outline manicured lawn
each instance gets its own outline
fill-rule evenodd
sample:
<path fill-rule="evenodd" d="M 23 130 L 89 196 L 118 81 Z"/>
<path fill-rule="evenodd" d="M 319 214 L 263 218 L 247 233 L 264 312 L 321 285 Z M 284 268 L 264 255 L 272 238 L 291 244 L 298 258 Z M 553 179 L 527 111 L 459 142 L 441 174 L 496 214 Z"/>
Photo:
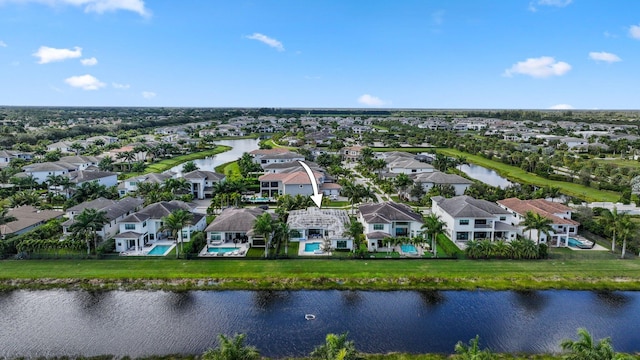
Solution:
<path fill-rule="evenodd" d="M 612 164 L 618 167 L 626 167 L 636 169 L 636 168 L 640 168 L 640 161 L 624 159 L 616 158 L 618 159 L 603 159 L 599 158 L 595 157 L 597 158 L 592 158 L 599 163 L 604 164 Z"/>
<path fill-rule="evenodd" d="M 619 200 L 621 194 L 611 191 L 599 190 L 578 184 L 560 181 L 550 180 L 525 171 L 523 169 L 505 164 L 478 156 L 452 149 L 438 149 L 437 152 L 449 156 L 464 156 L 468 162 L 492 169 L 499 173 L 502 176 L 519 183 L 530 184 L 538 186 L 551 186 L 558 187 L 562 193 L 582 199 L 589 202 L 615 202 Z"/>
<path fill-rule="evenodd" d="M 640 290 L 640 260 L 571 259 L 532 261 L 492 260 L 479 261 L 461 260 L 378 260 L 374 259 L 354 260 L 232 260 L 228 261 L 206 260 L 176 260 L 168 257 L 163 259 L 71 260 L 36 260 L 24 261 L 8 260 L 0 261 L 0 286 L 11 288 L 10 284 L 18 281 L 22 287 L 39 288 L 37 279 L 75 279 L 84 285 L 94 282 L 122 286 L 129 284 L 135 288 L 144 288 L 144 281 L 161 280 L 155 287 L 170 289 L 179 286 L 189 288 L 207 288 L 206 285 L 196 285 L 195 279 L 220 279 L 214 289 L 301 289 L 305 288 L 326 289 L 368 289 L 375 290 L 398 289 L 472 289 L 481 288 L 501 290 L 508 289 L 601 289 Z M 61 280 L 52 287 L 65 287 L 75 284 L 70 280 Z"/>
<path fill-rule="evenodd" d="M 216 172 L 221 173 L 225 175 L 227 179 L 238 179 L 242 177 L 240 170 L 240 168 L 237 161 L 233 161 L 218 166 L 214 169 Z"/>
<path fill-rule="evenodd" d="M 144 173 L 160 173 L 180 164 L 190 161 L 195 160 L 225 152 L 232 148 L 228 146 L 216 146 L 216 148 L 184 155 L 176 156 L 169 159 L 164 159 L 147 166 Z M 135 176 L 141 175 L 141 173 L 128 173 L 123 175 L 127 178 Z"/>

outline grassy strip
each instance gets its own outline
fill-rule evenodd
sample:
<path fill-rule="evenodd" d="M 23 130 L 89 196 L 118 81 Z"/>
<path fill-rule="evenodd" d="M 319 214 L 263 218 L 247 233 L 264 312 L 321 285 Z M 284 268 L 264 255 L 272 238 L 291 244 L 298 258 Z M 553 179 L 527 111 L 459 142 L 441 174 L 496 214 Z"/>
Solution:
<path fill-rule="evenodd" d="M 504 177 L 510 180 L 521 183 L 539 186 L 551 186 L 558 187 L 562 193 L 582 199 L 589 202 L 615 202 L 619 200 L 621 194 L 611 191 L 600 190 L 578 184 L 547 179 L 528 172 L 520 168 L 512 166 L 496 161 L 490 160 L 480 156 L 467 153 L 452 149 L 438 149 L 437 152 L 449 156 L 464 156 L 468 162 L 482 166 L 494 170 Z"/>
<path fill-rule="evenodd" d="M 212 156 L 217 154 L 231 150 L 231 147 L 229 146 L 218 145 L 213 149 L 193 153 L 184 155 L 176 156 L 169 159 L 164 159 L 158 162 L 148 165 L 143 173 L 158 173 L 168 170 L 177 165 L 190 161 L 204 158 L 208 156 Z M 143 174 L 141 173 L 128 173 L 123 175 L 127 178 L 137 176 Z"/>
<path fill-rule="evenodd" d="M 594 160 L 600 164 L 612 164 L 619 167 L 626 167 L 634 169 L 640 168 L 640 162 L 635 160 L 623 159 L 618 158 L 614 159 L 613 159 L 592 158 Z"/>
<path fill-rule="evenodd" d="M 472 290 L 480 288 L 497 290 L 526 289 L 615 290 L 640 290 L 640 261 L 566 259 L 562 260 L 532 261 L 491 260 L 485 261 L 457 261 L 453 260 L 431 261 L 409 260 L 300 260 L 200 260 L 142 259 L 128 259 L 86 261 L 78 260 L 64 260 L 22 261 L 8 260 L 0 262 L 0 288 L 7 290 L 22 288 L 34 289 L 56 287 L 66 288 L 141 289 L 185 290 L 198 289 L 244 289 L 248 290 L 271 289 L 310 289 L 417 290 Z"/>
<path fill-rule="evenodd" d="M 240 168 L 237 161 L 230 161 L 232 162 L 225 163 L 218 166 L 214 168 L 215 172 L 221 173 L 225 175 L 227 179 L 240 179 L 242 176 L 240 170 Z"/>

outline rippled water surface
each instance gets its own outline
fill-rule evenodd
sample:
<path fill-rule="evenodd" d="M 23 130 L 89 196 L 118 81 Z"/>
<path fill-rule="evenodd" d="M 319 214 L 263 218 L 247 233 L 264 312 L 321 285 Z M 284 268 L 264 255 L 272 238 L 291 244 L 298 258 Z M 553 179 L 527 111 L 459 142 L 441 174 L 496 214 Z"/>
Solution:
<path fill-rule="evenodd" d="M 115 354 L 136 356 L 176 353 L 200 353 L 215 345 L 217 334 L 246 333 L 248 342 L 258 348 L 265 357 L 305 356 L 317 345 L 323 343 L 326 334 L 347 332 L 359 350 L 365 352 L 451 352 L 457 340 L 466 341 L 479 333 L 483 344 L 497 351 L 550 352 L 559 350 L 558 344 L 563 338 L 574 337 L 577 327 L 585 327 L 597 338 L 611 336 L 616 350 L 630 352 L 640 351 L 640 333 L 636 332 L 640 319 L 640 293 L 632 292 L 601 293 L 566 291 L 517 292 L 465 291 L 429 292 L 292 291 L 288 292 L 202 291 L 179 293 L 138 291 L 130 292 L 117 291 L 94 293 L 75 291 L 18 291 L 0 294 L 0 357 Z M 307 321 L 304 316 L 308 313 L 316 314 L 316 320 Z"/>

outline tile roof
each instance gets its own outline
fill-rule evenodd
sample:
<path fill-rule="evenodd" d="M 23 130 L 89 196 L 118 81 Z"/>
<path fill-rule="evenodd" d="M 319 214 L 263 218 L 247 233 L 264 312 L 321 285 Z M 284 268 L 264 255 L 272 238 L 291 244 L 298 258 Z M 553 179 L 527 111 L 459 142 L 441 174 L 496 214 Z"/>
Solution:
<path fill-rule="evenodd" d="M 184 174 L 183 173 L 183 178 L 188 179 L 203 179 L 208 180 L 219 181 L 225 178 L 225 175 L 216 172 L 200 170 L 196 170 L 188 173 Z"/>
<path fill-rule="evenodd" d="M 455 174 L 451 174 L 445 173 L 438 171 L 433 172 L 414 174 L 410 175 L 414 180 L 416 182 L 422 183 L 445 184 L 472 184 L 473 182 L 461 176 Z"/>
<path fill-rule="evenodd" d="M 555 214 L 571 212 L 572 208 L 560 203 L 551 202 L 543 199 L 527 200 L 523 200 L 516 198 L 510 198 L 498 201 L 498 203 L 519 214 L 523 215 L 530 211 L 538 214 L 552 220 L 554 224 L 565 224 L 578 226 L 580 223 L 571 219 L 564 218 Z"/>
<path fill-rule="evenodd" d="M 117 174 L 112 172 L 100 171 L 84 171 L 80 170 L 82 171 L 77 171 L 66 174 L 65 175 L 69 178 L 71 182 L 78 184 L 85 182 L 104 178 L 113 176 L 117 176 Z"/>
<path fill-rule="evenodd" d="M 0 226 L 0 235 L 4 236 L 5 235 L 14 233 L 45 221 L 63 216 L 65 212 L 50 210 L 40 210 L 32 206 L 27 205 L 14 208 L 7 211 L 7 216 L 15 217 L 17 220 L 1 225 Z"/>
<path fill-rule="evenodd" d="M 252 230 L 257 217 L 264 213 L 264 210 L 257 208 L 227 208 L 210 223 L 204 231 L 209 232 L 215 231 L 218 232 L 246 232 Z"/>
<path fill-rule="evenodd" d="M 359 207 L 359 211 L 367 223 L 390 223 L 394 221 L 414 221 L 422 223 L 422 216 L 412 210 L 409 206 L 389 201 L 378 204 L 364 204 Z"/>
<path fill-rule="evenodd" d="M 259 181 L 281 181 L 284 185 L 299 184 L 311 184 L 308 174 L 304 170 L 290 173 L 271 173 L 263 175 L 259 177 Z M 318 182 L 320 182 L 321 174 L 317 172 L 313 172 Z"/>
<path fill-rule="evenodd" d="M 432 200 L 436 202 L 439 207 L 450 215 L 455 218 L 459 217 L 482 218 L 494 217 L 495 215 L 504 214 L 510 214 L 509 212 L 496 204 L 485 200 L 477 199 L 464 195 L 446 199 L 440 196 L 433 197 Z"/>

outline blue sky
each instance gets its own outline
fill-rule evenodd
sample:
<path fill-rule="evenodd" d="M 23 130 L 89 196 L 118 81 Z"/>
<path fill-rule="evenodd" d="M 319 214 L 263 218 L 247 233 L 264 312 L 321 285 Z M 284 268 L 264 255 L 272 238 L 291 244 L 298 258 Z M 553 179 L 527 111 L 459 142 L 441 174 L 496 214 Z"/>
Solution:
<path fill-rule="evenodd" d="M 0 105 L 71 106 L 281 107 L 380 108 L 640 109 L 640 0 L 317 0 L 0 0 Z"/>

